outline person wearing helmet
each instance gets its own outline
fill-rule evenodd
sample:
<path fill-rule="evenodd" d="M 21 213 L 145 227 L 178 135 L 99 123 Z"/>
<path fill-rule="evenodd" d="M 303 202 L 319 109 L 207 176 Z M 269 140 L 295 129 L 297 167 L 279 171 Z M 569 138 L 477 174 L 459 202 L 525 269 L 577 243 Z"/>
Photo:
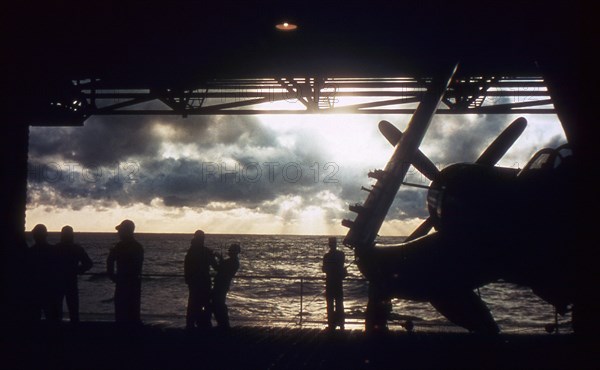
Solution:
<path fill-rule="evenodd" d="M 115 314 L 115 322 L 122 324 L 141 324 L 140 312 L 141 304 L 141 277 L 144 254 L 144 250 L 141 244 L 135 240 L 134 236 L 135 224 L 130 220 L 125 220 L 115 227 L 120 240 L 110 251 L 107 260 L 107 273 L 110 279 L 116 283 L 114 296 Z"/>
<path fill-rule="evenodd" d="M 218 327 L 224 329 L 229 329 L 230 325 L 227 305 L 226 304 L 226 296 L 230 288 L 232 280 L 239 268 L 239 259 L 238 257 L 241 250 L 240 245 L 236 243 L 230 245 L 228 252 L 229 258 L 223 259 L 223 257 L 219 255 L 219 262 L 216 269 L 217 273 L 214 280 L 214 285 L 212 295 L 212 303 L 214 316 Z"/>

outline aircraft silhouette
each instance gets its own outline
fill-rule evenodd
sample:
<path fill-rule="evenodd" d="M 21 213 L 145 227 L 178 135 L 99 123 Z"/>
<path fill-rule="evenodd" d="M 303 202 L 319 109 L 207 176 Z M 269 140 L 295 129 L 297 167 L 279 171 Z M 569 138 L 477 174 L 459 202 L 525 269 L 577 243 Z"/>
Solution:
<path fill-rule="evenodd" d="M 343 243 L 354 250 L 358 268 L 369 281 L 369 299 L 366 323 L 367 330 L 385 327 L 391 298 L 428 301 L 449 320 L 473 332 L 498 333 L 499 329 L 487 306 L 475 292 L 478 287 L 500 280 L 530 287 L 535 294 L 556 307 L 558 313 L 564 314 L 572 307 L 574 299 L 575 255 L 571 242 L 575 228 L 575 211 L 572 152 L 568 144 L 555 148 L 546 148 L 537 152 L 521 170 L 494 166 L 524 131 L 527 123 L 525 118 L 518 118 L 507 127 L 473 163 L 457 163 L 440 170 L 418 149 L 436 109 L 456 70 L 456 65 L 450 75 L 433 82 L 412 118 L 404 134 L 387 121 L 380 121 L 379 130 L 396 149 L 384 170 L 371 171 L 368 176 L 377 180 L 363 204 L 350 206 L 350 210 L 357 213 L 355 221 L 345 220 L 341 223 L 349 229 Z M 433 182 L 428 186 L 427 205 L 430 215 L 402 244 L 390 246 L 378 245 L 375 240 L 379 229 L 411 164 Z"/>

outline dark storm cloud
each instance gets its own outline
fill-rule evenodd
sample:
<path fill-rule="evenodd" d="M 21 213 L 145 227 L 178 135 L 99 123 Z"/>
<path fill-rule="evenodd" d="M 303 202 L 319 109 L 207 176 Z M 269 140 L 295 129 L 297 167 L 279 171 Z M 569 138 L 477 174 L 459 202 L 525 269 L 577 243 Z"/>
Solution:
<path fill-rule="evenodd" d="M 310 191 L 311 179 L 304 175 L 296 174 L 296 168 L 301 170 L 301 166 L 275 158 L 247 163 L 227 163 L 207 161 L 198 161 L 181 159 L 168 159 L 141 165 L 145 172 L 141 174 L 139 181 L 131 185 L 137 196 L 137 201 L 148 204 L 154 197 L 162 198 L 166 206 L 177 206 L 203 207 L 212 202 L 235 202 L 237 205 L 252 208 L 260 206 L 262 202 L 271 200 L 282 194 L 302 194 Z M 291 169 L 286 173 L 282 172 L 286 165 Z"/>
<path fill-rule="evenodd" d="M 224 124 L 211 126 L 215 131 L 215 141 L 219 143 L 236 145 L 241 147 L 248 146 L 267 147 L 272 146 L 276 136 L 273 132 L 267 129 L 263 126 L 253 117 L 235 116 L 229 116 L 222 119 L 227 121 L 227 127 L 226 131 L 219 128 Z"/>
<path fill-rule="evenodd" d="M 425 218 L 429 216 L 426 204 L 427 190 L 404 186 L 398 193 L 392 205 L 388 214 L 388 219 L 400 219 Z"/>
<path fill-rule="evenodd" d="M 431 124 L 424 145 L 430 142 L 436 144 L 436 146 L 430 155 L 430 159 L 442 168 L 450 164 L 458 162 L 474 162 L 484 150 L 485 150 L 510 122 L 502 115 L 493 115 L 477 116 L 474 122 L 468 122 L 466 118 L 458 116 L 436 116 Z"/>
<path fill-rule="evenodd" d="M 93 117 L 88 120 L 83 128 L 37 128 L 32 131 L 30 137 L 30 157 L 35 159 L 53 157 L 75 162 L 85 167 L 114 165 L 115 163 L 140 158 L 152 158 L 157 156 L 165 139 L 180 144 L 196 144 L 200 150 L 209 149 L 219 144 L 243 146 L 269 146 L 275 136 L 262 126 L 252 117 L 226 117 L 227 125 L 223 124 L 224 119 L 211 116 L 197 116 L 185 119 L 176 117 L 162 118 L 147 116 L 112 116 L 110 117 Z M 167 138 L 156 127 L 167 128 Z"/>
<path fill-rule="evenodd" d="M 215 145 L 233 145 L 241 147 L 248 146 L 271 146 L 274 139 L 273 133 L 260 124 L 256 118 L 245 116 L 229 116 L 225 117 L 213 116 L 195 116 L 185 119 L 173 117 L 166 119 L 153 119 L 156 124 L 168 130 L 168 138 L 157 135 L 157 138 L 161 141 L 167 139 L 173 142 L 183 144 L 196 144 L 201 150 L 211 148 Z"/>
<path fill-rule="evenodd" d="M 135 156 L 151 156 L 156 154 L 160 146 L 160 142 L 151 130 L 151 118 L 143 116 L 131 118 L 114 116 L 116 117 L 95 117 L 87 121 L 84 128 L 38 128 L 32 131 L 30 137 L 30 158 L 58 157 L 66 161 L 72 161 L 87 167 L 92 166 L 106 166 L 120 161 L 124 158 Z"/>
<path fill-rule="evenodd" d="M 205 207 L 212 202 L 232 202 L 241 207 L 256 208 L 283 195 L 298 194 L 310 201 L 310 196 L 323 183 L 314 166 L 323 166 L 322 153 L 308 133 L 297 135 L 297 145 L 291 147 L 283 146 L 278 142 L 276 134 L 252 117 L 201 117 L 160 119 L 145 117 L 97 117 L 87 122 L 85 127 L 68 129 L 38 128 L 32 130 L 30 144 L 29 185 L 29 197 L 31 205 L 52 205 L 63 208 L 81 208 L 81 203 L 110 202 L 125 206 L 138 203 L 149 204 L 156 199 L 161 199 L 167 207 Z M 196 148 L 193 158 L 183 157 L 163 157 L 162 152 L 164 142 L 175 147 L 190 145 Z M 329 188 L 338 186 L 334 182 Z"/>
<path fill-rule="evenodd" d="M 374 181 L 366 176 L 369 170 L 385 167 L 385 163 L 372 163 L 366 168 L 351 167 L 341 163 L 329 162 L 326 148 L 322 148 L 312 132 L 302 129 L 293 135 L 293 144 L 288 143 L 276 132 L 249 116 L 198 116 L 185 119 L 173 117 L 96 117 L 89 120 L 83 128 L 33 128 L 30 141 L 29 206 L 50 206 L 75 209 L 90 206 L 100 209 L 116 205 L 152 204 L 157 198 L 167 207 L 190 207 L 198 209 L 228 209 L 244 207 L 275 214 L 282 201 L 298 202 L 298 207 L 316 206 L 324 208 L 328 219 L 352 218 L 353 214 L 346 209 L 348 204 L 363 203 L 367 196 L 360 186 L 368 188 Z M 435 117 L 422 148 L 441 169 L 454 162 L 474 161 L 509 123 L 504 116 L 479 116 L 474 123 L 453 116 Z M 387 219 L 427 218 L 426 190 L 403 186 L 391 207 Z M 191 148 L 194 155 L 164 156 L 164 143 L 176 149 Z M 409 182 L 426 185 L 429 181 L 411 167 L 407 178 Z M 551 140 L 552 147 L 560 143 L 560 135 Z M 327 195 L 339 200 L 337 205 L 327 200 Z"/>
<path fill-rule="evenodd" d="M 504 115 L 482 115 L 476 117 L 472 121 L 465 117 L 455 116 L 439 116 L 435 118 L 428 132 L 422 148 L 433 162 L 441 169 L 453 163 L 462 162 L 474 162 L 483 152 L 518 116 L 508 117 Z M 534 125 L 532 120 L 521 137 L 517 139 L 515 143 L 502 158 L 505 166 L 516 167 L 521 167 L 539 150 L 546 147 L 555 148 L 566 142 L 564 134 L 557 134 L 548 139 L 543 138 L 541 125 L 547 124 L 552 131 L 556 129 L 550 117 L 546 123 L 538 119 Z M 528 136 L 532 145 L 520 145 L 521 141 Z M 536 142 L 531 142 L 534 137 Z"/>
<path fill-rule="evenodd" d="M 235 202 L 238 206 L 252 208 L 260 207 L 264 202 L 271 201 L 282 195 L 299 195 L 308 200 L 314 192 L 327 187 L 334 189 L 336 184 L 332 186 L 315 181 L 309 167 L 293 161 L 281 161 L 274 158 L 264 162 L 256 162 L 245 165 L 240 164 L 226 165 L 224 163 L 171 158 L 160 160 L 146 160 L 138 163 L 132 162 L 127 165 L 140 165 L 139 170 L 130 173 L 121 168 L 121 174 L 117 174 L 113 168 L 102 168 L 97 177 L 90 173 L 75 173 L 69 177 L 64 167 L 61 175 L 56 175 L 57 169 L 52 167 L 46 172 L 42 170 L 30 174 L 30 194 L 44 193 L 50 191 L 55 194 L 56 198 L 33 197 L 37 204 L 54 204 L 60 207 L 72 208 L 75 201 L 107 200 L 122 205 L 129 205 L 137 203 L 149 204 L 156 198 L 162 199 L 166 206 L 179 207 L 204 207 L 213 202 Z M 31 162 L 30 167 L 43 168 L 47 164 Z"/>

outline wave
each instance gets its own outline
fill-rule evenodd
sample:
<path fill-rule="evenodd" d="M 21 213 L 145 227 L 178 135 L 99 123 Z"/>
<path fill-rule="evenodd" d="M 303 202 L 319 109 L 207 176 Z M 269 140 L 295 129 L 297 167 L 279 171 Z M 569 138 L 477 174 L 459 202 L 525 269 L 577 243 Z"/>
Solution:
<path fill-rule="evenodd" d="M 239 242 L 242 246 L 238 276 L 234 279 L 228 301 L 232 322 L 252 323 L 268 325 L 275 323 L 294 324 L 302 317 L 317 325 L 325 325 L 324 275 L 321 271 L 322 256 L 328 251 L 326 236 L 253 235 L 207 235 L 207 245 L 216 251 L 224 250 L 230 242 Z M 192 235 L 180 234 L 141 234 L 137 237 L 145 249 L 144 273 L 142 293 L 142 314 L 145 320 L 171 320 L 171 325 L 182 325 L 187 303 L 187 287 L 183 280 L 183 260 Z M 494 283 L 480 289 L 481 297 L 488 305 L 504 332 L 545 332 L 544 325 L 554 322 L 554 311 L 552 307 L 539 299 L 527 289 L 506 283 Z M 115 234 L 81 233 L 76 237 L 94 261 L 93 274 L 82 276 L 80 280 L 81 311 L 93 316 L 111 317 L 113 311 L 112 300 L 115 285 L 104 275 L 106 258 L 110 247 L 116 242 Z M 426 302 L 416 302 L 393 299 L 392 324 L 400 324 L 409 319 L 415 323 L 415 330 L 428 330 L 439 327 L 449 330 L 463 330 L 452 325 Z M 364 316 L 368 291 L 368 285 L 354 264 L 350 264 L 353 251 L 346 250 L 349 278 L 345 283 L 345 305 L 348 319 L 360 326 Z M 382 242 L 389 244 L 401 242 L 403 237 L 385 237 Z M 558 319 L 563 327 L 570 319 L 568 315 Z"/>

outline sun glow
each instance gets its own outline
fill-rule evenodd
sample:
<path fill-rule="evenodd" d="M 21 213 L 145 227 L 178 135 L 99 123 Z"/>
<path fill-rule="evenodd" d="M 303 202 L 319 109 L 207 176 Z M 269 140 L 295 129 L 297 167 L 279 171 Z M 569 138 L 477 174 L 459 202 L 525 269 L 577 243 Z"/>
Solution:
<path fill-rule="evenodd" d="M 210 131 L 206 134 L 189 137 L 185 126 L 172 126 L 167 122 L 157 122 L 150 126 L 154 136 L 159 139 L 158 158 L 137 157 L 133 160 L 153 162 L 160 165 L 165 177 L 159 179 L 147 168 L 139 171 L 146 181 L 137 186 L 125 184 L 117 193 L 110 189 L 118 183 L 107 183 L 105 189 L 85 177 L 70 183 L 51 178 L 29 194 L 30 203 L 27 213 L 27 230 L 37 223 L 45 223 L 53 232 L 70 223 L 77 231 L 113 231 L 116 224 L 124 218 L 135 219 L 139 232 L 189 232 L 198 228 L 214 233 L 301 234 L 344 234 L 348 229 L 341 227 L 341 219 L 354 217 L 347 205 L 364 201 L 366 195 L 359 192 L 360 186 L 368 186 L 371 182 L 367 177 L 367 171 L 384 167 L 394 150 L 378 130 L 378 121 L 385 119 L 404 132 L 410 116 L 346 114 L 311 114 L 281 115 L 258 115 L 242 136 L 224 139 Z M 262 190 L 266 196 L 256 201 L 232 200 L 223 191 L 218 198 L 211 193 L 222 189 L 214 188 L 210 193 L 192 192 L 206 197 L 206 203 L 197 202 L 195 206 L 167 206 L 163 199 L 174 191 L 171 187 L 205 178 L 197 173 L 175 172 L 177 168 L 167 166 L 181 158 L 190 163 L 201 161 L 219 165 L 224 172 L 243 169 L 239 158 L 262 166 L 264 183 L 249 183 L 244 197 L 252 200 L 254 189 Z M 477 158 L 467 148 L 484 149 L 515 117 L 485 117 L 471 116 L 436 116 L 420 149 L 431 158 L 448 158 L 447 153 L 470 152 L 461 160 L 470 161 Z M 550 143 L 567 141 L 555 115 L 527 116 L 529 126 L 500 162 L 501 166 L 522 167 L 533 153 Z M 275 182 L 268 176 L 269 169 L 260 158 L 285 161 L 323 161 L 318 163 L 303 163 L 307 184 Z M 384 221 L 380 235 L 409 235 L 423 220 L 401 216 Z M 223 116 L 217 127 L 225 133 L 230 126 L 236 126 L 236 132 L 243 131 L 248 122 L 236 121 L 241 118 Z M 141 198 L 120 196 L 130 191 L 148 192 L 156 197 L 150 200 Z M 327 165 L 336 169 L 335 183 L 323 184 L 323 177 L 332 173 Z M 64 161 L 65 155 L 57 152 L 48 154 L 44 161 Z M 247 177 L 233 178 L 240 182 L 254 178 L 252 173 L 246 173 Z M 198 145 L 196 138 L 210 140 L 210 145 Z M 191 166 L 189 171 L 203 171 L 203 166 Z M 289 177 L 294 177 L 295 167 L 290 167 Z M 358 195 L 343 193 L 355 188 Z M 254 133 L 258 139 L 247 140 Z M 190 188 L 203 188 L 201 183 Z M 441 169 L 450 163 L 441 163 Z M 217 130 L 215 125 L 208 130 Z M 279 163 L 279 170 L 285 163 Z"/>
<path fill-rule="evenodd" d="M 384 165 L 391 154 L 393 149 L 378 131 L 377 124 L 383 118 L 366 115 L 356 115 L 348 114 L 342 115 L 322 114 L 314 115 L 279 115 L 273 116 L 265 115 L 260 118 L 264 124 L 275 131 L 280 135 L 282 144 L 300 146 L 318 147 L 327 157 L 328 161 L 337 163 L 341 169 L 345 166 L 368 165 Z"/>

